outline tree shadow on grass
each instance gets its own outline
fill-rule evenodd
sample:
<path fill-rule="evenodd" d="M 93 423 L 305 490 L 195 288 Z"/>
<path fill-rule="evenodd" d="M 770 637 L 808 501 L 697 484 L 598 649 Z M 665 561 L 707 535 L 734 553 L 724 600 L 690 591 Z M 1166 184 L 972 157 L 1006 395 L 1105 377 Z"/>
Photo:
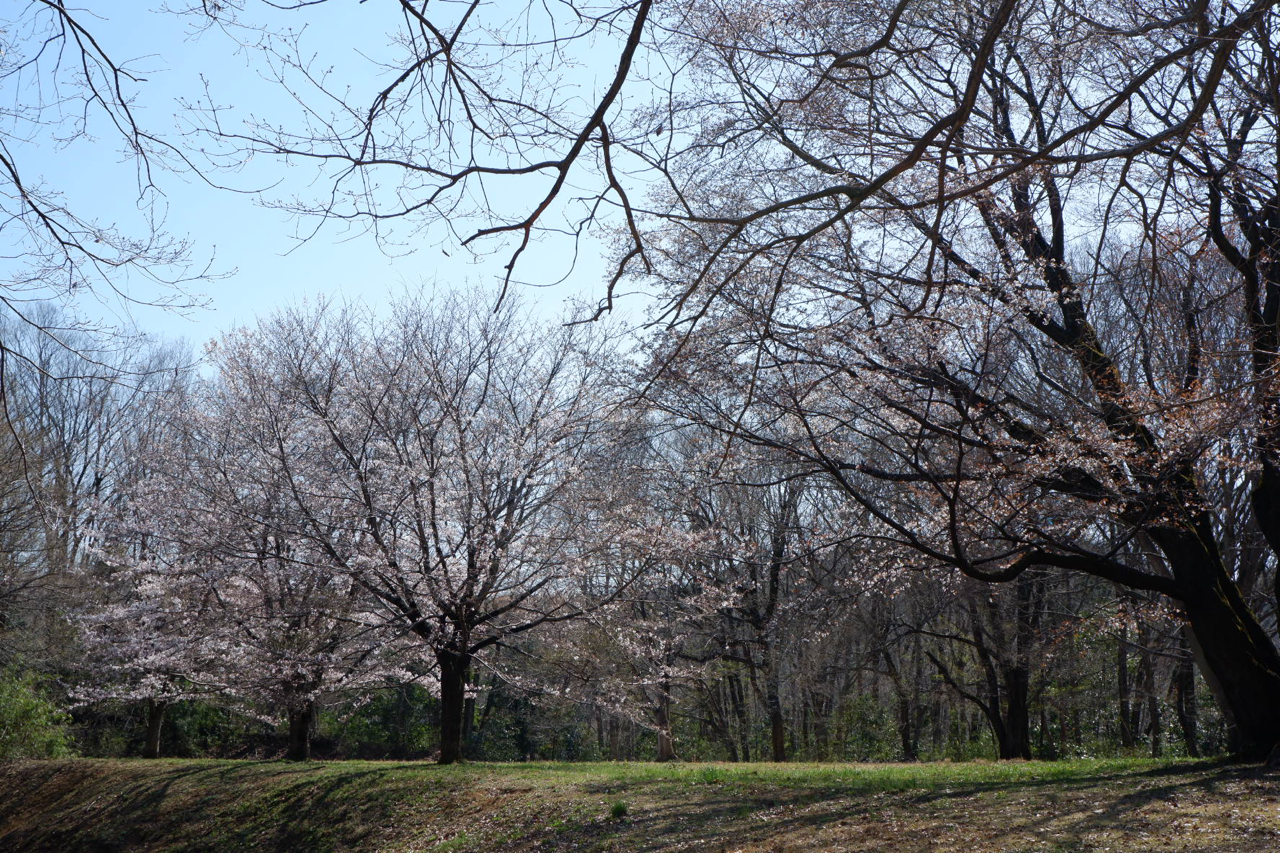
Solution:
<path fill-rule="evenodd" d="M 1199 763 L 1054 775 L 1052 770 L 1034 778 L 958 780 L 946 772 L 922 771 L 928 778 L 901 771 L 824 779 L 816 786 L 723 772 L 514 788 L 511 775 L 415 764 L 352 765 L 196 761 L 176 763 L 68 761 L 0 769 L 0 784 L 7 788 L 0 810 L 0 850 L 114 853 L 137 850 L 205 851 L 375 851 L 389 845 L 404 850 L 407 842 L 476 851 L 626 850 L 630 853 L 653 853 L 705 844 L 768 849 L 772 839 L 806 839 L 798 849 L 823 850 L 817 839 L 834 830 L 851 838 L 849 850 L 924 850 L 930 834 L 971 821 L 984 821 L 982 831 L 1011 839 L 1051 833 L 1063 850 L 1084 849 L 1083 839 L 1102 830 L 1131 831 L 1134 814 L 1153 804 L 1192 794 L 1207 799 L 1254 782 L 1261 793 L 1280 795 L 1280 782 L 1254 767 Z M 881 843 L 889 817 L 908 827 L 901 846 L 886 847 Z M 620 798 L 629 802 L 626 816 L 610 815 L 610 804 Z M 872 845 L 859 847 L 858 832 Z"/>
<path fill-rule="evenodd" d="M 233 764 L 194 762 L 157 768 L 153 764 L 129 768 L 116 761 L 110 772 L 93 762 L 62 762 L 23 773 L 24 789 L 8 791 L 0 811 L 0 850 L 106 853 L 151 849 L 202 851 L 250 850 L 311 851 L 359 849 L 367 838 L 384 824 L 408 786 L 423 786 L 396 767 L 347 770 L 319 764 L 288 765 L 277 762 L 240 762 Z"/>
<path fill-rule="evenodd" d="M 648 796 L 651 806 L 635 810 L 625 822 L 601 822 L 569 832 L 546 833 L 505 849 L 621 849 L 633 853 L 686 849 L 794 849 L 782 840 L 791 839 L 801 849 L 825 849 L 818 835 L 834 826 L 849 827 L 839 841 L 845 850 L 931 850 L 948 828 L 965 825 L 970 832 L 989 835 L 994 850 L 1092 850 L 1087 840 L 1101 832 L 1132 834 L 1136 850 L 1143 850 L 1136 815 L 1146 807 L 1189 795 L 1216 796 L 1230 783 L 1255 782 L 1280 796 L 1280 780 L 1253 766 L 1198 762 L 1135 770 L 1117 769 L 1066 777 L 960 782 L 941 779 L 935 784 L 893 786 L 872 778 L 805 789 L 794 785 L 691 785 L 688 797 L 653 796 L 661 782 L 632 785 L 625 793 L 615 783 L 592 787 L 619 796 Z M 1035 839 L 1025 848 L 1013 847 L 1015 837 Z M 1216 851 L 1213 842 L 1206 840 L 1195 849 Z M 1248 849 L 1273 850 L 1262 839 Z"/>

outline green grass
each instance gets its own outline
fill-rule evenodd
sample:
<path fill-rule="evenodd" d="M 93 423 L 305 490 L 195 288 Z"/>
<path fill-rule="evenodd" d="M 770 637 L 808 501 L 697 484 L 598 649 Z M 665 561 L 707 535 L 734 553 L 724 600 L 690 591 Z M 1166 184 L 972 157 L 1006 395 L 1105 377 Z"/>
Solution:
<path fill-rule="evenodd" d="M 1275 851 L 1280 846 L 1280 782 L 1252 768 L 1213 763 L 1136 760 L 929 764 L 473 764 L 443 768 L 424 764 L 357 762 L 290 764 L 271 762 L 65 760 L 0 764 L 0 850 L 31 851 L 370 851 L 374 853 L 582 850 L 619 853 L 666 850 L 819 851 L 1009 851 Z"/>

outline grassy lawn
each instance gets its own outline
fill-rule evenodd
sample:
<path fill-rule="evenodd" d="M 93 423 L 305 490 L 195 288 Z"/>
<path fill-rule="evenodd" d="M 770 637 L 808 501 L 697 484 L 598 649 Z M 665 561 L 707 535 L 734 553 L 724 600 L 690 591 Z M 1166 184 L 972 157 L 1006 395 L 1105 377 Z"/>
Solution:
<path fill-rule="evenodd" d="M 796 851 L 920 851 L 970 853 L 1029 851 L 1143 853 L 1150 851 L 1280 851 L 1280 780 L 1253 768 L 1203 762 L 1101 761 L 892 765 L 564 764 L 476 764 L 444 769 L 424 764 L 345 762 L 292 765 L 274 762 L 70 760 L 0 764 L 0 851 L 359 851 L 480 853 L 490 851 L 687 851 L 777 853 Z"/>

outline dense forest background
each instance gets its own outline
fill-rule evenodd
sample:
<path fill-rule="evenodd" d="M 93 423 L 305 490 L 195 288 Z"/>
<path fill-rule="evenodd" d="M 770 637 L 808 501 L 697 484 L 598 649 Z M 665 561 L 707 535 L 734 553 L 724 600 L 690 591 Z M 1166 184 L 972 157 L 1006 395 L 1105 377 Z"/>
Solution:
<path fill-rule="evenodd" d="M 462 674 L 461 755 L 475 760 L 628 759 L 863 761 L 1220 754 L 1228 748 L 1226 724 L 1194 662 L 1182 617 L 1157 598 L 1063 569 L 1037 568 L 1001 585 L 903 564 L 900 550 L 867 538 L 820 476 L 795 476 L 779 453 L 739 446 L 728 457 L 714 433 L 649 406 L 628 387 L 639 367 L 599 330 L 522 321 L 519 302 L 491 314 L 492 293 L 464 292 L 402 305 L 396 321 L 332 306 L 281 313 L 210 348 L 217 374 L 200 377 L 183 349 L 149 344 L 112 352 L 98 375 L 83 375 L 81 356 L 31 337 L 33 359 L 7 376 L 8 446 L 4 471 L 3 693 L 7 754 L 274 756 L 289 752 L 302 725 L 316 757 L 438 758 L 442 720 L 439 661 L 414 640 L 412 624 L 383 617 L 368 589 L 327 588 L 350 573 L 307 555 L 299 527 L 289 560 L 263 563 L 296 521 L 245 504 L 266 497 L 257 475 L 271 464 L 251 456 L 265 441 L 236 417 L 301 418 L 296 384 L 316 365 L 337 366 L 366 392 L 376 381 L 356 363 L 370 334 L 408 350 L 422 329 L 440 336 L 428 367 L 468 367 L 513 406 L 517 390 L 563 394 L 556 407 L 500 411 L 493 442 L 539 419 L 558 422 L 590 392 L 593 435 L 553 499 L 588 519 L 543 518 L 538 524 L 607 542 L 587 555 L 556 552 L 554 573 L 539 555 L 526 574 L 506 578 L 505 598 L 529 592 L 525 621 L 492 629 L 497 638 Z M 1272 587 L 1264 564 L 1254 581 L 1259 596 Z M 238 403 L 232 391 L 274 382 Z M 587 353 L 576 374 L 564 366 Z M 573 619 L 556 617 L 570 600 Z"/>

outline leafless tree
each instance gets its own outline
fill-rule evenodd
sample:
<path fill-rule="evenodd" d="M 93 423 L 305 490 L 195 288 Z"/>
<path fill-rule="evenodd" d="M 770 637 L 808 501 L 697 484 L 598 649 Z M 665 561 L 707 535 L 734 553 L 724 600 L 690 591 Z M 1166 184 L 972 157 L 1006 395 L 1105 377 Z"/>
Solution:
<path fill-rule="evenodd" d="M 59 0 L 24 0 L 8 9 L 0 19 L 0 147 L 0 256 L 0 306 L 7 320 L 36 327 L 50 339 L 92 361 L 106 343 L 102 333 L 88 347 L 82 338 L 72 344 L 73 330 L 113 331 L 68 312 L 79 298 L 90 295 L 103 302 L 159 304 L 181 309 L 197 304 L 186 287 L 209 274 L 209 269 L 193 262 L 190 242 L 164 232 L 165 205 L 157 187 L 160 172 L 171 169 L 190 170 L 187 156 L 142 122 L 135 103 L 144 78 L 139 70 L 116 55 L 111 44 L 97 35 L 98 18 L 90 10 L 71 8 Z M 122 226 L 90 215 L 80 189 L 62 184 L 37 166 L 37 150 L 51 163 L 51 151 L 87 144 L 119 146 L 126 162 L 136 170 L 136 198 L 121 199 L 121 219 L 129 219 L 129 208 L 142 211 L 135 226 Z M 0 369 L 28 357 L 11 333 L 0 339 Z M 50 301 L 63 308 L 55 324 L 35 313 L 35 305 Z"/>

